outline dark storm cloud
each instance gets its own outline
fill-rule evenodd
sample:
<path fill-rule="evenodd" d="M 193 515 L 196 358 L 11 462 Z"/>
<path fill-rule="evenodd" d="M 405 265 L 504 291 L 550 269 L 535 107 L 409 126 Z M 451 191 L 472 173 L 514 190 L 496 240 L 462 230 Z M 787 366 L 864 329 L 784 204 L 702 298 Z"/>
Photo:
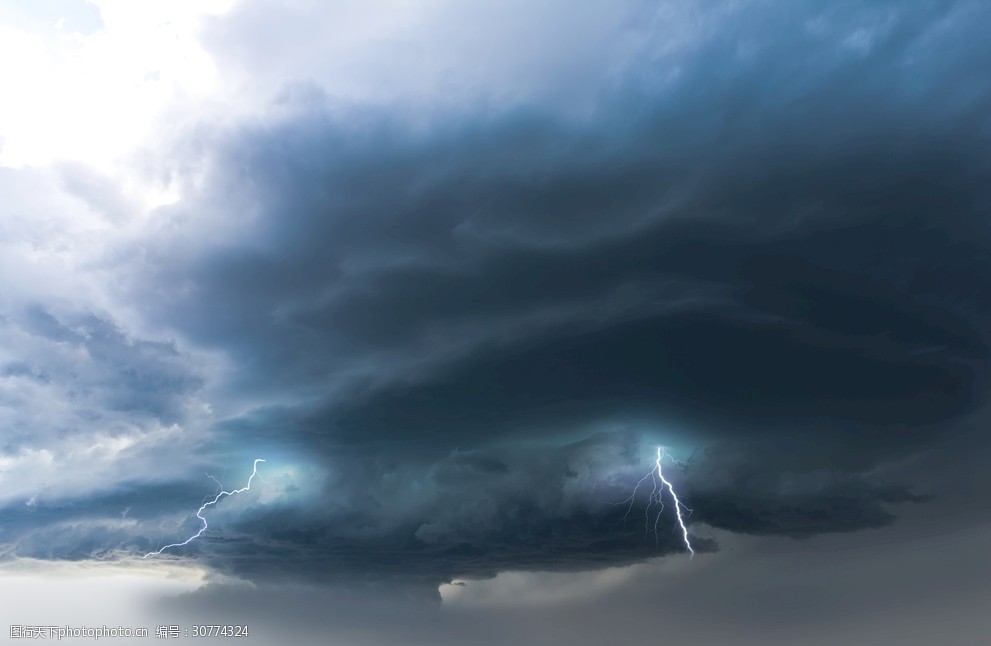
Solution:
<path fill-rule="evenodd" d="M 141 555 L 169 543 L 183 540 L 200 529 L 200 522 L 194 514 L 204 495 L 210 492 L 207 479 L 202 482 L 177 480 L 151 484 L 134 479 L 118 481 L 113 492 L 81 495 L 68 499 L 32 501 L 28 504 L 18 501 L 0 508 L 4 523 L 0 533 L 0 554 L 4 558 L 26 558 L 84 560 L 89 559 L 108 560 L 130 555 Z"/>
<path fill-rule="evenodd" d="M 188 342 L 227 351 L 240 369 L 226 396 L 282 401 L 218 426 L 219 436 L 262 447 L 293 447 L 326 462 L 330 474 L 322 498 L 242 519 L 243 537 L 209 548 L 216 567 L 255 576 L 400 575 L 434 580 L 517 567 L 568 568 L 634 560 L 678 547 L 669 535 L 656 547 L 639 534 L 614 533 L 614 500 L 636 480 L 644 454 L 618 459 L 582 483 L 580 503 L 568 502 L 566 461 L 522 444 L 523 437 L 565 440 L 596 423 L 637 423 L 652 438 L 668 422 L 710 449 L 689 462 L 682 479 L 699 521 L 734 531 L 798 536 L 879 526 L 892 520 L 892 504 L 920 500 L 905 483 L 882 481 L 872 474 L 884 461 L 924 450 L 928 439 L 986 402 L 991 265 L 987 259 L 988 83 L 979 62 L 991 58 L 980 28 L 990 17 L 982 3 L 849 3 L 824 8 L 817 3 L 755 4 L 711 22 L 673 62 L 651 38 L 600 94 L 592 115 L 557 119 L 552 105 L 472 111 L 472 105 L 427 118 L 410 109 L 347 110 L 315 89 L 287 91 L 268 119 L 233 127 L 189 144 L 198 188 L 184 202 L 160 210 L 159 238 L 144 249 L 130 286 L 146 315 L 175 327 Z"/>
<path fill-rule="evenodd" d="M 207 557 L 219 570 L 265 579 L 312 578 L 327 580 L 391 580 L 435 585 L 458 576 L 493 576 L 502 569 L 565 570 L 628 563 L 684 549 L 671 525 L 665 523 L 657 536 L 645 536 L 643 499 L 635 501 L 629 519 L 623 519 L 629 506 L 624 502 L 643 469 L 634 459 L 634 436 L 629 433 L 607 433 L 564 446 L 506 447 L 499 449 L 454 452 L 432 461 L 394 454 L 363 457 L 348 455 L 330 464 L 331 476 L 319 501 L 301 508 L 289 507 L 248 514 L 239 526 L 240 542 L 212 550 Z M 697 538 L 697 550 L 713 550 L 713 542 Z"/>
<path fill-rule="evenodd" d="M 386 582 L 428 588 L 457 577 L 486 578 L 504 570 L 523 569 L 558 571 L 614 566 L 686 551 L 669 504 L 666 511 L 646 507 L 649 482 L 630 500 L 635 485 L 648 468 L 637 432 L 608 432 L 561 446 L 551 443 L 457 451 L 429 460 L 413 450 L 366 454 L 344 451 L 324 462 L 330 474 L 323 488 L 301 500 L 290 491 L 275 501 L 264 501 L 267 483 L 255 483 L 253 494 L 242 499 L 243 506 L 232 512 L 217 507 L 209 512 L 214 530 L 187 547 L 171 549 L 168 555 L 195 555 L 218 571 L 261 581 Z M 761 445 L 738 450 L 722 447 L 696 455 L 681 465 L 668 464 L 667 473 L 691 507 L 692 543 L 698 554 L 718 548 L 704 525 L 745 533 L 807 537 L 824 533 L 848 532 L 890 524 L 897 504 L 924 500 L 903 483 L 864 473 L 853 466 L 810 467 L 786 452 Z M 85 543 L 127 549 L 147 549 L 150 517 L 107 540 Z M 157 526 L 182 538 L 198 529 L 190 507 L 183 530 L 177 529 L 175 520 Z M 142 505 L 153 509 L 165 493 L 157 487 L 151 496 L 144 490 L 135 492 Z M 20 544 L 20 555 L 29 556 L 28 546 L 45 546 L 65 529 Z"/>
<path fill-rule="evenodd" d="M 984 242 L 977 226 L 984 152 L 974 136 L 982 132 L 986 87 L 963 62 L 949 57 L 944 73 L 974 87 L 967 103 L 952 111 L 935 91 L 916 96 L 901 87 L 912 75 L 934 74 L 908 65 L 947 41 L 947 20 L 959 31 L 967 11 L 922 4 L 891 17 L 895 25 L 874 35 L 878 42 L 865 55 L 848 52 L 833 39 L 773 44 L 743 60 L 728 51 L 741 35 L 722 32 L 699 47 L 672 88 L 654 91 L 641 64 L 628 73 L 640 85 L 602 100 L 601 114 L 589 123 L 563 124 L 537 110 L 520 109 L 479 118 L 461 114 L 414 135 L 391 113 L 342 116 L 310 108 L 267 125 L 239 128 L 225 136 L 210 163 L 206 193 L 170 215 L 207 240 L 172 239 L 159 247 L 160 297 L 146 307 L 179 325 L 194 339 L 239 353 L 254 370 L 247 377 L 308 383 L 364 370 L 396 377 L 403 361 L 423 363 L 487 343 L 515 344 L 548 328 L 589 330 L 687 306 L 696 311 L 745 306 L 753 316 L 819 330 L 849 347 L 892 326 L 915 326 L 893 341 L 930 349 L 962 331 L 964 338 L 946 349 L 972 357 L 980 351 L 957 312 L 930 323 L 935 307 L 983 297 L 984 275 L 945 288 L 936 273 L 965 254 L 976 260 Z M 780 66 L 791 70 L 800 99 L 777 87 Z M 785 16 L 799 25 L 816 15 Z M 888 99 L 875 86 L 884 75 Z M 744 88 L 734 72 L 753 78 Z"/>
<path fill-rule="evenodd" d="M 937 542 L 904 540 L 904 526 L 841 537 L 819 537 L 800 542 L 783 540 L 739 541 L 725 552 L 679 563 L 668 561 L 608 573 L 623 584 L 589 584 L 587 575 L 508 574 L 490 582 L 469 581 L 435 607 L 413 597 L 402 603 L 398 586 L 358 589 L 354 586 L 210 586 L 157 605 L 204 623 L 222 617 L 252 617 L 254 638 L 279 643 L 291 635 L 299 641 L 319 641 L 332 631 L 338 640 L 359 644 L 432 644 L 459 641 L 487 644 L 594 644 L 662 640 L 667 642 L 759 645 L 867 643 L 927 645 L 947 641 L 965 644 L 980 644 L 990 622 L 986 619 L 988 562 L 984 555 L 989 529 L 985 526 L 943 534 Z M 932 514 L 920 508 L 914 520 L 925 527 Z"/>

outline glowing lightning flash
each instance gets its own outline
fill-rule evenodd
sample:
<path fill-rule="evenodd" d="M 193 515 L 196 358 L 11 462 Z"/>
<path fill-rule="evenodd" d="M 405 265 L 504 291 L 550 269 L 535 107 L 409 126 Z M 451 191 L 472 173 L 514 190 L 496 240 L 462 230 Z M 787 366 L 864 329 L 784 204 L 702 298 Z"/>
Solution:
<path fill-rule="evenodd" d="M 255 459 L 252 473 L 248 480 L 247 484 L 242 488 L 230 491 L 224 491 L 218 480 L 214 477 L 207 474 L 210 478 L 217 482 L 221 489 L 212 500 L 203 503 L 195 514 L 202 521 L 202 527 L 198 532 L 181 543 L 177 543 L 166 545 L 155 551 L 146 554 L 141 558 L 147 558 L 154 555 L 159 555 L 168 548 L 184 546 L 201 536 L 208 528 L 208 524 L 206 519 L 202 514 L 207 507 L 217 504 L 223 497 L 245 492 L 250 490 L 251 483 L 257 474 L 257 468 L 258 464 L 266 461 L 263 459 Z"/>
<path fill-rule="evenodd" d="M 674 502 L 676 520 L 681 531 L 684 543 L 691 557 L 695 555 L 691 545 L 681 509 L 687 510 L 690 514 L 691 510 L 680 501 L 671 483 L 664 477 L 662 467 L 662 459 L 666 455 L 662 447 L 658 447 L 655 466 L 638 481 L 630 497 L 622 503 L 629 502 L 629 506 L 623 518 L 624 522 L 631 512 L 635 501 L 636 495 L 640 487 L 649 478 L 653 486 L 645 510 L 645 534 L 650 528 L 650 508 L 655 504 L 660 506 L 654 518 L 653 529 L 656 541 L 659 521 L 664 508 L 662 497 L 663 492 L 666 488 Z"/>

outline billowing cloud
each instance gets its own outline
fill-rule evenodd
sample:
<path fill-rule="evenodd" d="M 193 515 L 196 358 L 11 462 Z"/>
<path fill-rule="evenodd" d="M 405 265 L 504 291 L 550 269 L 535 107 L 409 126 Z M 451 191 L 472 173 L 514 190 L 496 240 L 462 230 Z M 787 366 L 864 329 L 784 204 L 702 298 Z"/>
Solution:
<path fill-rule="evenodd" d="M 725 4 L 631 2 L 583 13 L 559 3 L 477 11 L 446 2 L 374 15 L 362 7 L 276 5 L 262 1 L 203 21 L 196 42 L 211 53 L 237 110 L 197 112 L 177 97 L 177 127 L 140 154 L 139 176 L 163 178 L 176 200 L 145 213 L 131 214 L 143 202 L 87 166 L 69 162 L 30 180 L 59 186 L 57 209 L 76 208 L 91 224 L 70 240 L 32 224 L 12 268 L 29 267 L 31 240 L 46 253 L 44 268 L 67 264 L 5 305 L 3 374 L 17 424 L 32 431 L 8 441 L 3 459 L 28 462 L 117 448 L 97 484 L 52 489 L 28 506 L 30 486 L 9 500 L 8 553 L 46 558 L 114 558 L 147 550 L 197 531 L 194 512 L 219 464 L 240 474 L 256 456 L 268 459 L 256 492 L 215 509 L 219 532 L 180 550 L 220 572 L 257 580 L 440 582 L 519 569 L 568 571 L 630 563 L 682 550 L 675 532 L 644 536 L 642 499 L 624 525 L 622 502 L 662 443 L 682 462 L 671 473 L 692 507 L 691 527 L 700 552 L 717 550 L 714 531 L 804 538 L 886 526 L 905 508 L 928 504 L 929 492 L 898 466 L 928 452 L 940 438 L 953 437 L 986 408 L 991 269 L 985 223 L 989 86 L 978 61 L 988 59 L 987 8 L 977 2 Z M 151 475 L 154 454 L 169 466 Z"/>

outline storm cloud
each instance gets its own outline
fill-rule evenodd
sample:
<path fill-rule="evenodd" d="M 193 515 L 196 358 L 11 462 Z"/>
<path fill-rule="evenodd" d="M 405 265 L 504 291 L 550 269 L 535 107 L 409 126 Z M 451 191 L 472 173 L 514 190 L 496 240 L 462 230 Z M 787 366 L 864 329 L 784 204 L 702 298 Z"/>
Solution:
<path fill-rule="evenodd" d="M 317 8 L 308 17 L 265 2 L 241 5 L 206 22 L 200 37 L 230 75 L 254 70 L 263 105 L 252 114 L 188 119 L 146 170 L 169 175 L 182 198 L 129 221 L 121 197 L 78 169 L 61 169 L 70 191 L 115 224 L 114 234 L 88 247 L 85 270 L 99 286 L 101 308 L 50 306 L 21 297 L 0 332 L 27 338 L 43 361 L 12 357 L 0 363 L 4 383 L 71 391 L 92 425 L 121 414 L 173 435 L 169 475 L 121 474 L 121 485 L 5 509 L 6 554 L 58 560 L 136 555 L 196 531 L 195 506 L 215 488 L 201 473 L 225 465 L 224 485 L 241 486 L 253 457 L 267 458 L 254 497 L 231 498 L 215 511 L 219 531 L 177 551 L 221 573 L 254 581 L 404 582 L 430 590 L 459 577 L 484 578 L 509 570 L 574 571 L 626 565 L 684 550 L 667 519 L 655 539 L 644 496 L 624 504 L 662 444 L 677 458 L 669 473 L 692 509 L 689 529 L 699 552 L 716 552 L 720 533 L 806 538 L 887 527 L 903 510 L 931 505 L 934 494 L 904 467 L 986 416 L 991 297 L 989 157 L 988 8 L 980 2 L 850 3 L 624 3 L 600 21 L 555 2 L 536 13 L 506 11 L 491 23 L 496 36 L 470 47 L 486 18 L 439 4 L 413 29 L 398 17 L 383 47 L 395 64 L 381 65 L 359 47 L 348 67 L 309 25 L 331 22 L 337 8 Z M 325 54 L 304 62 L 283 37 Z M 258 58 L 268 40 L 287 57 Z M 15 434 L 3 451 L 26 456 Z M 950 459 L 931 463 L 933 474 L 953 470 Z"/>

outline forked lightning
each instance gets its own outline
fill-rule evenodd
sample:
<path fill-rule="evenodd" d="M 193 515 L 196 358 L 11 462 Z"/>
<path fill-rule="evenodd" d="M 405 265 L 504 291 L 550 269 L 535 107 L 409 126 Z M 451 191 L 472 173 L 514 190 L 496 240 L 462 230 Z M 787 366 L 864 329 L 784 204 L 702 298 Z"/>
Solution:
<path fill-rule="evenodd" d="M 265 462 L 265 459 L 255 459 L 252 473 L 248 480 L 247 484 L 242 488 L 230 491 L 221 490 L 213 499 L 203 503 L 196 513 L 197 518 L 202 522 L 202 526 L 197 533 L 182 542 L 166 545 L 155 551 L 146 554 L 141 558 L 147 558 L 154 555 L 160 555 L 164 550 L 175 547 L 185 546 L 203 534 L 208 528 L 208 524 L 206 518 L 202 515 L 205 509 L 210 506 L 215 505 L 224 497 L 249 491 L 251 486 L 252 481 L 257 474 L 257 468 L 259 463 Z M 208 473 L 208 476 L 220 485 L 219 481 Z"/>
<path fill-rule="evenodd" d="M 692 558 L 694 553 L 682 513 L 683 508 L 691 514 L 691 510 L 680 501 L 671 483 L 663 476 L 662 460 L 665 455 L 663 447 L 657 447 L 655 466 L 638 481 L 631 496 L 622 503 L 630 502 L 623 520 L 627 519 L 633 508 L 638 490 L 645 481 L 650 479 L 652 487 L 645 510 L 645 532 L 650 531 L 650 509 L 656 504 L 659 508 L 653 519 L 653 529 L 656 541 L 659 521 L 664 508 L 663 493 L 666 488 L 674 502 L 675 517 L 682 534 L 684 545 Z"/>

